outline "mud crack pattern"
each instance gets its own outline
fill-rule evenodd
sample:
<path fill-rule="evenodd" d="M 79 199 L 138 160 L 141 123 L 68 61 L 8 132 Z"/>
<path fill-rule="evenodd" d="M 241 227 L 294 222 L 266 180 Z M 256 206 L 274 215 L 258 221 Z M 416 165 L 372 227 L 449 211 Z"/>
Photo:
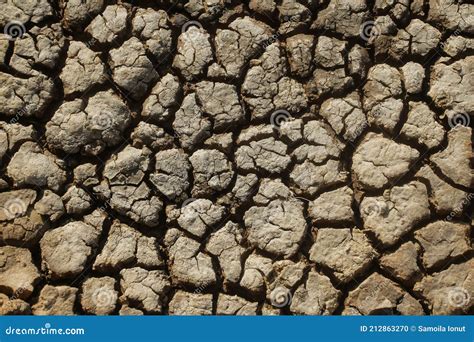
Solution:
<path fill-rule="evenodd" d="M 345 1 L 341 0 L 256 0 L 122 1 L 90 0 L 3 0 L 0 5 L 0 314 L 69 315 L 77 314 L 266 315 L 473 314 L 474 302 L 472 128 L 474 107 L 474 5 L 456 0 Z"/>

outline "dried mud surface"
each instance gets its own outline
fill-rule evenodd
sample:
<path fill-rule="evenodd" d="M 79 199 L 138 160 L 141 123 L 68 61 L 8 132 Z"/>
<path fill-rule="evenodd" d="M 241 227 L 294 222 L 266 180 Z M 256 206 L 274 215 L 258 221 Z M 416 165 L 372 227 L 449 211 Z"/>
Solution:
<path fill-rule="evenodd" d="M 154 1 L 61 0 L 0 0 L 0 314 L 68 315 L 149 314 L 190 315 L 362 315 L 379 314 L 430 315 L 473 314 L 474 304 L 472 125 L 474 110 L 474 4 L 453 0 L 276 0 L 226 1 L 222 0 Z"/>

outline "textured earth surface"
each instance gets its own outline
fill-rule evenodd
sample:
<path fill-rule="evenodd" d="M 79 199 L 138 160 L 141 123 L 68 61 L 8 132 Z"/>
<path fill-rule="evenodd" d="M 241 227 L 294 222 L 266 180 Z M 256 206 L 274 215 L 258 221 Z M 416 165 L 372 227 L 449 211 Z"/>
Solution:
<path fill-rule="evenodd" d="M 154 0 L 124 1 L 88 0 L 0 0 L 0 314 L 69 315 L 76 314 L 265 315 L 474 314 L 472 123 L 474 114 L 474 4 L 459 0 L 252 0 L 243 2 L 227 0 Z"/>

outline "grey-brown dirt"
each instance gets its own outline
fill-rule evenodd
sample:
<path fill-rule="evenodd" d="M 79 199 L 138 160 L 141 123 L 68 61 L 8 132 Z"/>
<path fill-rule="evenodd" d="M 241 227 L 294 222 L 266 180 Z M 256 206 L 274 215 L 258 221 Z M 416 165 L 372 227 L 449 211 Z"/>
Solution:
<path fill-rule="evenodd" d="M 474 307 L 472 124 L 474 113 L 474 4 L 459 0 L 186 0 L 117 0 L 0 0 L 0 257 L 0 314 L 68 315 L 72 314 L 259 315 L 473 314 Z"/>

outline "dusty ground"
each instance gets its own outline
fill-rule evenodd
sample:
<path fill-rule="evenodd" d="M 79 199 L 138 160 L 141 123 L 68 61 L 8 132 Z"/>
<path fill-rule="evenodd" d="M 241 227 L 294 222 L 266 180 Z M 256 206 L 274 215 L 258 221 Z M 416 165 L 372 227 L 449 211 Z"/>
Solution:
<path fill-rule="evenodd" d="M 216 0 L 163 1 L 44 0 L 0 0 L 0 157 L 0 314 L 304 314 L 451 314 L 474 313 L 474 264 L 472 244 L 472 122 L 474 113 L 474 5 L 454 0 L 329 0 L 254 0 L 247 2 Z"/>

